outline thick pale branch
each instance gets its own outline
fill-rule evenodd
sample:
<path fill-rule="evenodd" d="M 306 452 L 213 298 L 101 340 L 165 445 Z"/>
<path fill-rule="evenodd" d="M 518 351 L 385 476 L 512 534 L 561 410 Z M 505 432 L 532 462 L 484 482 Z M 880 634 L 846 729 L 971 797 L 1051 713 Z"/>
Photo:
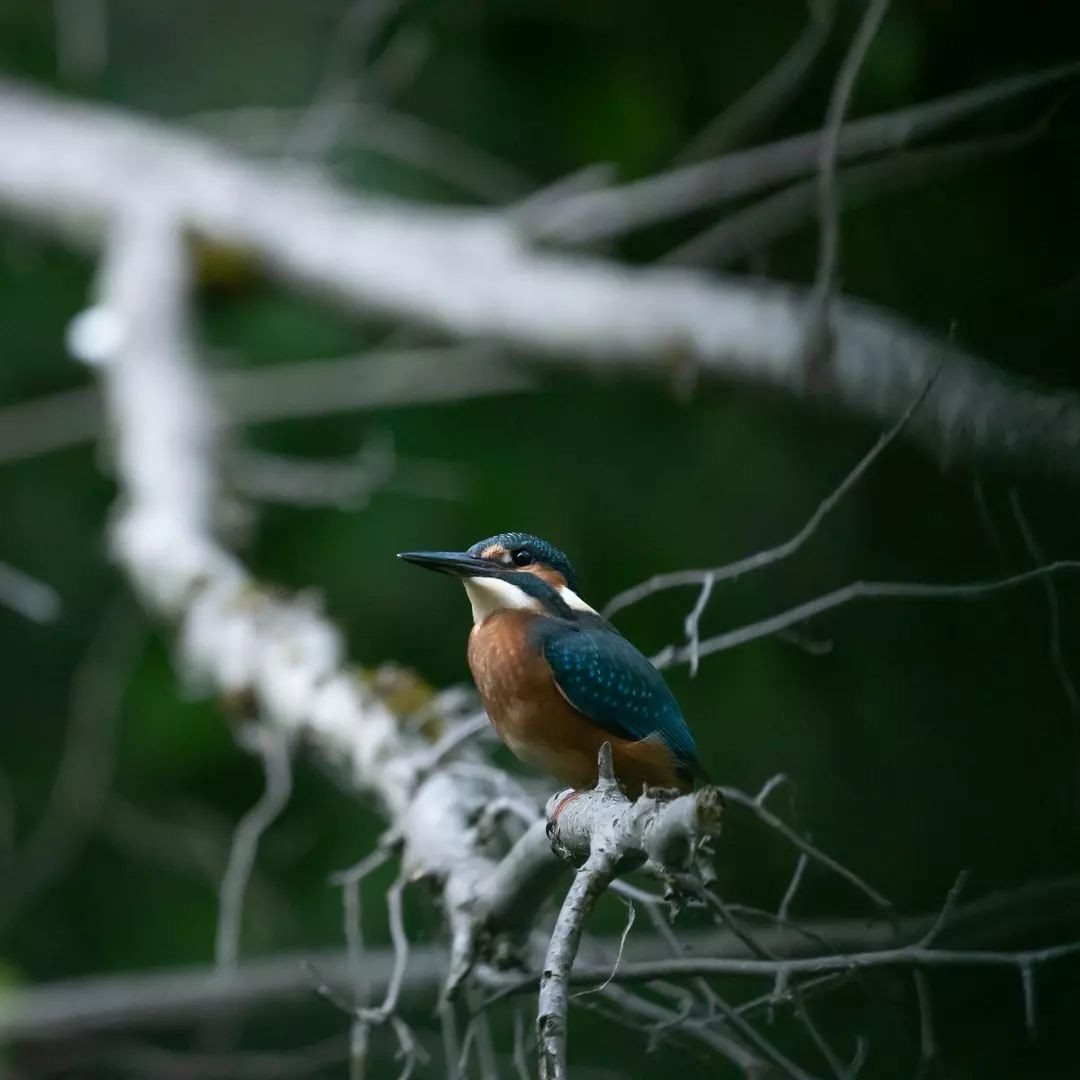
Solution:
<path fill-rule="evenodd" d="M 456 335 L 501 341 L 531 354 L 605 371 L 663 373 L 672 358 L 696 365 L 703 376 L 770 387 L 800 397 L 825 395 L 855 413 L 887 422 L 899 415 L 933 372 L 944 367 L 931 399 L 909 429 L 943 453 L 1016 461 L 1052 471 L 1076 472 L 1080 466 L 1080 406 L 1074 396 L 1041 392 L 1007 380 L 944 342 L 933 340 L 869 305 L 837 301 L 827 327 L 835 345 L 827 386 L 812 381 L 806 374 L 806 294 L 798 289 L 740 283 L 675 269 L 633 270 L 597 260 L 535 252 L 508 217 L 456 212 L 357 198 L 306 174 L 247 163 L 211 143 L 109 110 L 77 106 L 6 85 L 0 88 L 0 207 L 95 244 L 110 220 L 149 198 L 166 203 L 181 225 L 217 243 L 241 248 L 282 279 L 358 309 L 414 320 Z M 872 120 L 890 133 L 910 129 L 912 120 Z M 1068 74 L 1064 69 L 1024 81 L 1024 87 Z M 812 163 L 816 136 L 799 152 Z M 966 98 L 946 112 L 971 106 Z"/>
<path fill-rule="evenodd" d="M 701 843 L 719 833 L 723 815 L 723 799 L 714 787 L 671 800 L 644 793 L 633 803 L 618 788 L 612 768 L 611 746 L 606 742 L 600 750 L 597 787 L 590 791 L 554 795 L 547 809 L 552 817 L 552 847 L 568 860 L 582 863 L 565 898 L 551 936 L 539 983 L 537 1031 L 541 1080 L 564 1080 L 567 1075 L 567 1033 L 568 983 L 587 920 L 595 904 L 616 875 L 648 861 L 661 873 L 670 876 L 690 870 Z"/>
<path fill-rule="evenodd" d="M 481 901 L 490 878 L 499 870 L 500 904 L 535 911 L 540 863 L 550 867 L 549 886 L 558 878 L 558 865 L 544 845 L 534 841 L 527 859 L 519 853 L 500 870 L 497 847 L 471 827 L 492 799 L 505 793 L 510 779 L 489 768 L 468 772 L 448 766 L 427 774 L 432 750 L 426 740 L 408 733 L 371 685 L 346 670 L 340 635 L 309 602 L 285 599 L 256 583 L 214 537 L 215 502 L 212 410 L 190 353 L 185 315 L 185 251 L 169 206 L 145 206 L 116 223 L 102 277 L 97 313 L 99 323 L 112 326 L 112 349 L 94 358 L 102 374 L 116 432 L 116 465 L 124 496 L 114 532 L 114 550 L 147 604 L 178 626 L 179 659 L 193 681 L 232 700 L 251 700 L 260 723 L 281 737 L 310 745 L 357 790 L 375 796 L 403 844 L 404 869 L 410 878 L 425 877 L 442 889 L 454 941 L 453 968 L 459 978 L 470 966 L 481 932 L 495 930 Z"/>

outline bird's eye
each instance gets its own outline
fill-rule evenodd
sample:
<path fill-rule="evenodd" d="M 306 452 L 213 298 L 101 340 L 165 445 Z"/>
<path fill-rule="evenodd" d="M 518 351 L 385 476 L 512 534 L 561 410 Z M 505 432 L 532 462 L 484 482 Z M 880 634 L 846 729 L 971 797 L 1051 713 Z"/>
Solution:
<path fill-rule="evenodd" d="M 525 567 L 531 565 L 533 561 L 532 553 L 526 548 L 519 548 L 512 551 L 511 555 L 514 565 L 521 567 Z"/>

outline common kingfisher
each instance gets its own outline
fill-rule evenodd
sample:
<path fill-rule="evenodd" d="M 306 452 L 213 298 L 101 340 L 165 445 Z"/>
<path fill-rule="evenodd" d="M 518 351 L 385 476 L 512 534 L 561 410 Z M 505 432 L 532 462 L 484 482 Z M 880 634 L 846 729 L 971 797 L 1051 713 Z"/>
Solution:
<path fill-rule="evenodd" d="M 581 790 L 596 785 L 599 749 L 605 741 L 611 744 L 615 776 L 628 795 L 639 795 L 643 786 L 689 790 L 695 777 L 705 777 L 693 737 L 672 694 L 658 670 L 604 618 L 578 596 L 576 575 L 566 555 L 549 543 L 528 533 L 505 532 L 480 541 L 464 552 L 427 551 L 400 553 L 399 559 L 461 578 L 472 607 L 473 623 L 466 656 L 479 693 L 497 735 L 519 759 Z"/>

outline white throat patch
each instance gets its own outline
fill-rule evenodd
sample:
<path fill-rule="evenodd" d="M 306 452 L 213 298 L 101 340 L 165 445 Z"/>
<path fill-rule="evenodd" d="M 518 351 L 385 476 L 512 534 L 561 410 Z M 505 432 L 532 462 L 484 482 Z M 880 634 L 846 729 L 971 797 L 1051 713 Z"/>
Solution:
<path fill-rule="evenodd" d="M 525 610 L 540 613 L 543 609 L 539 601 L 532 597 L 516 586 L 499 578 L 485 577 L 464 578 L 464 586 L 472 607 L 474 625 L 479 625 L 490 615 L 502 610 Z"/>
<path fill-rule="evenodd" d="M 472 607 L 474 625 L 479 625 L 490 615 L 503 610 L 523 610 L 542 614 L 545 610 L 541 602 L 510 582 L 499 578 L 485 577 L 464 578 L 463 583 Z M 595 610 L 568 587 L 558 589 L 559 595 L 570 608 L 595 614 Z"/>

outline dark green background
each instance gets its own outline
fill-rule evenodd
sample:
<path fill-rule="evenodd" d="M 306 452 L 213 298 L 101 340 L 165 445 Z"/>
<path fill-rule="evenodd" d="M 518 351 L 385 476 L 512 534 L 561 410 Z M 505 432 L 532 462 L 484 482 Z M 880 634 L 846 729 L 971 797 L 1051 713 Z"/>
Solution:
<path fill-rule="evenodd" d="M 375 432 L 390 432 L 401 457 L 443 461 L 460 478 L 460 499 L 435 501 L 387 491 L 358 511 L 264 508 L 247 559 L 265 580 L 322 591 L 358 662 L 401 661 L 438 685 L 464 680 L 468 608 L 457 587 L 394 562 L 398 549 L 462 546 L 498 530 L 523 528 L 547 536 L 567 551 L 593 604 L 656 571 L 721 563 L 775 543 L 794 532 L 879 434 L 836 414 L 740 390 L 702 389 L 686 404 L 660 383 L 601 383 L 545 369 L 542 392 L 470 403 L 259 427 L 248 434 L 258 447 L 311 456 L 353 453 Z M 909 912 L 935 909 L 960 869 L 972 870 L 971 895 L 1077 869 L 1080 730 L 1050 661 L 1047 599 L 1038 585 L 981 603 L 873 601 L 836 612 L 808 629 L 836 646 L 823 658 L 771 639 L 705 661 L 695 681 L 679 670 L 671 680 L 716 779 L 752 790 L 780 770 L 794 781 L 797 822 Z M 543 184 L 595 161 L 613 161 L 627 179 L 661 169 L 709 118 L 768 69 L 804 25 L 798 2 L 646 3 L 627 0 L 450 0 L 406 4 L 400 19 L 428 35 L 433 53 L 398 105 L 507 159 Z M 151 632 L 122 704 L 116 778 L 106 808 L 64 874 L 25 911 L 0 921 L 1 980 L 14 983 L 207 961 L 212 953 L 216 887 L 232 824 L 261 791 L 261 773 L 235 746 L 217 709 L 181 693 L 160 636 Z M 863 201 L 843 218 L 842 287 L 957 341 L 994 364 L 1053 384 L 1076 386 L 1080 163 L 1075 86 L 991 109 L 964 126 L 963 135 L 1025 131 L 1054 110 L 1048 134 L 1032 147 L 915 189 Z M 895 446 L 796 559 L 717 591 L 702 629 L 734 627 L 854 579 L 969 580 L 1021 569 L 1031 561 L 1011 516 L 1009 490 L 1015 488 L 1049 557 L 1080 557 L 1074 482 L 945 466 L 907 445 Z M 18 850 L 44 806 L 66 731 L 73 673 L 123 583 L 107 562 L 105 528 L 115 487 L 86 446 L 0 467 L 0 557 L 56 585 L 65 603 L 60 623 L 38 628 L 0 609 L 0 760 L 14 810 L 15 854 L 0 831 L 0 898 L 19 874 Z M 117 0 L 109 5 L 110 63 L 99 78 L 58 80 L 51 4 L 0 2 L 0 65 L 6 74 L 177 121 L 205 110 L 308 102 L 345 8 L 340 2 Z M 864 67 L 852 113 L 867 114 L 1076 56 L 1078 19 L 1071 4 L 1007 5 L 930 0 L 894 5 Z M 369 850 L 381 822 L 302 762 L 291 807 L 265 840 L 247 911 L 245 956 L 340 942 L 340 901 L 325 876 Z M 1064 965 L 1040 978 L 1041 1039 L 1026 1041 L 1016 975 L 935 976 L 943 1076 L 1075 1076 L 1078 967 Z M 93 265 L 6 221 L 0 228 L 0 406 L 90 381 L 64 353 L 64 327 L 86 301 Z M 353 353 L 380 339 L 388 327 L 310 305 L 261 280 L 205 288 L 201 331 L 222 364 L 251 366 Z M 845 992 L 821 1012 L 846 1054 L 860 1033 L 871 1041 L 867 1077 L 914 1075 L 918 1029 L 907 979 L 880 978 Z M 717 860 L 727 897 L 774 908 L 792 869 L 792 853 L 734 811 Z M 712 1075 L 711 1067 L 667 1045 L 643 1066 L 644 1042 L 578 1010 L 572 1016 L 572 1060 L 623 1075 Z M 301 1046 L 346 1024 L 330 1007 L 314 1000 L 309 1010 L 253 1020 L 231 1033 L 237 1047 Z M 859 5 L 845 4 L 832 41 L 803 92 L 761 139 L 817 126 Z M 423 200 L 460 201 L 450 186 L 355 150 L 336 160 L 345 182 Z M 692 593 L 673 593 L 620 615 L 619 626 L 648 652 L 678 637 Z M 817 238 L 812 225 L 768 250 L 753 270 L 803 283 L 813 275 Z M 802 915 L 863 915 L 867 908 L 848 890 L 812 872 L 795 908 Z M 715 219 L 713 212 L 640 234 L 614 254 L 647 261 Z M 1078 672 L 1079 583 L 1058 580 L 1065 662 Z M 370 938 L 385 941 L 382 875 L 372 882 L 364 914 Z M 769 1033 L 818 1072 L 821 1064 L 780 1016 Z M 997 536 L 981 520 L 974 491 L 981 480 Z M 376 1059 L 373 1076 L 395 1075 L 388 1056 Z M 194 1039 L 177 1031 L 167 1044 L 182 1049 Z M 418 904 L 411 925 L 432 921 Z M 621 907 L 601 916 L 616 928 Z"/>

